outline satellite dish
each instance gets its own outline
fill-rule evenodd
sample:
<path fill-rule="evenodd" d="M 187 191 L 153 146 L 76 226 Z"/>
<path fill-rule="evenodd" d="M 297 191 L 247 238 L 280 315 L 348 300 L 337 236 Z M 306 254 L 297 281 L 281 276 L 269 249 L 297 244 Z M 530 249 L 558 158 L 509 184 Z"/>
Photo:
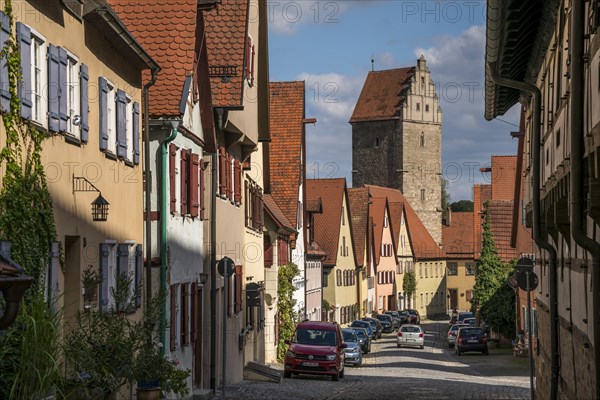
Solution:
<path fill-rule="evenodd" d="M 273 301 L 273 299 L 271 295 L 267 293 L 264 296 L 265 304 L 266 302 L 267 306 L 271 306 Z"/>

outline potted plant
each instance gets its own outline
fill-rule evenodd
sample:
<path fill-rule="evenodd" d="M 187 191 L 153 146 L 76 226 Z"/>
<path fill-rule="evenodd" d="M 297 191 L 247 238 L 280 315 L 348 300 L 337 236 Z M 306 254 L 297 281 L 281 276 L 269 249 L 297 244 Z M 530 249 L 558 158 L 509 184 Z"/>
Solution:
<path fill-rule="evenodd" d="M 137 400 L 156 400 L 160 398 L 161 391 L 171 392 L 181 395 L 185 395 L 188 393 L 187 380 L 191 371 L 178 368 L 178 362 L 167 358 L 161 354 L 160 347 L 151 342 L 139 349 L 134 359 L 133 378 L 137 383 Z"/>

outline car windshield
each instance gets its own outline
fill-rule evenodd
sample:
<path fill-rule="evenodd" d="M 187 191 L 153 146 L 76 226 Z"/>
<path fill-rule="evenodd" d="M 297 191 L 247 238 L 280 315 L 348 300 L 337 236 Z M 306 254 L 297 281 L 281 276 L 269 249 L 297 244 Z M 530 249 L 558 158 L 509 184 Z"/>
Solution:
<path fill-rule="evenodd" d="M 468 325 L 454 325 L 449 329 L 452 331 L 458 331 L 458 329 L 464 327 Z"/>
<path fill-rule="evenodd" d="M 404 326 L 401 328 L 401 332 L 414 333 L 418 333 L 422 330 L 419 327 L 415 326 Z"/>
<path fill-rule="evenodd" d="M 394 317 L 398 317 L 399 316 L 398 312 L 387 312 L 386 314 L 390 315 Z"/>
<path fill-rule="evenodd" d="M 392 322 L 391 321 L 391 316 L 387 315 L 378 315 L 377 318 L 378 319 L 382 321 Z"/>
<path fill-rule="evenodd" d="M 370 324 L 368 322 L 364 321 L 353 321 L 351 325 L 353 327 L 361 327 L 366 328 L 370 327 Z"/>
<path fill-rule="evenodd" d="M 329 346 L 336 346 L 336 336 L 335 331 L 331 330 L 314 329 L 304 328 L 298 328 L 296 331 L 294 340 L 293 341 L 297 343 L 306 345 Z"/>
<path fill-rule="evenodd" d="M 357 336 L 359 339 L 366 338 L 366 333 L 362 330 L 355 330 L 355 332 Z"/>
<path fill-rule="evenodd" d="M 343 338 L 344 342 L 357 342 L 357 337 L 354 331 L 347 330 L 343 330 Z"/>
<path fill-rule="evenodd" d="M 471 318 L 474 317 L 472 313 L 468 312 L 469 313 L 460 313 L 458 316 L 458 320 L 461 321 L 467 318 Z"/>
<path fill-rule="evenodd" d="M 483 334 L 482 330 L 478 328 L 462 328 L 459 333 L 460 336 L 482 336 Z"/>
<path fill-rule="evenodd" d="M 370 324 L 372 327 L 376 328 L 377 326 L 377 325 L 376 321 L 372 320 L 367 320 L 366 322 Z"/>
<path fill-rule="evenodd" d="M 408 312 L 407 310 L 408 314 L 412 315 L 416 315 L 417 314 L 416 310 L 408 310 Z"/>
<path fill-rule="evenodd" d="M 408 311 L 401 311 L 400 314 L 402 316 L 407 316 L 409 315 Z"/>

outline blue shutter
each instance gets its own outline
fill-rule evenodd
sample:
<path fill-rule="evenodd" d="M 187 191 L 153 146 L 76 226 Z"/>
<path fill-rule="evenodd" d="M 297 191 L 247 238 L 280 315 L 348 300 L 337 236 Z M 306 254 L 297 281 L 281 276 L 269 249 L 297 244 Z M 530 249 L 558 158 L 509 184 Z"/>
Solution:
<path fill-rule="evenodd" d="M 20 51 L 21 61 L 21 81 L 18 87 L 18 93 L 21 104 L 21 117 L 27 119 L 32 119 L 32 85 L 31 66 L 32 62 L 31 57 L 31 31 L 29 27 L 20 22 L 16 22 L 17 36 L 17 40 Z"/>
<path fill-rule="evenodd" d="M 119 275 L 123 275 L 123 274 L 127 275 L 128 271 L 129 249 L 129 244 L 123 243 L 118 245 L 117 266 L 117 271 Z"/>
<path fill-rule="evenodd" d="M 52 132 L 59 132 L 60 125 L 59 114 L 60 83 L 59 72 L 59 67 L 60 63 L 59 56 L 59 48 L 51 44 L 48 47 L 48 129 Z"/>
<path fill-rule="evenodd" d="M 116 108 L 117 132 L 117 154 L 119 157 L 126 158 L 127 154 L 127 146 L 126 123 L 126 111 L 127 99 L 124 91 L 120 90 L 117 90 Z"/>
<path fill-rule="evenodd" d="M 58 281 L 59 259 L 60 253 L 59 242 L 53 241 L 55 242 L 51 242 L 50 249 L 50 254 L 48 274 L 47 280 L 48 284 L 48 302 L 52 308 L 56 310 L 55 306 L 58 299 Z"/>
<path fill-rule="evenodd" d="M 135 165 L 139 164 L 140 160 L 140 134 L 139 130 L 140 114 L 140 108 L 138 102 L 134 102 L 133 105 L 133 161 Z"/>
<path fill-rule="evenodd" d="M 142 285 L 143 255 L 142 245 L 137 243 L 136 248 L 136 260 L 135 283 L 137 291 L 136 302 L 136 307 L 140 307 L 142 302 L 142 293 L 141 289 Z"/>
<path fill-rule="evenodd" d="M 9 83 L 8 65 L 6 61 L 8 57 L 4 56 L 0 62 L 0 108 L 5 112 L 10 112 L 10 103 L 11 97 L 9 89 L 10 81 Z M 8 15 L 0 12 L 0 48 L 4 48 L 5 44 L 9 40 L 11 27 Z"/>
<path fill-rule="evenodd" d="M 107 81 L 104 77 L 99 77 L 99 125 L 100 137 L 99 146 L 101 150 L 107 150 L 108 146 L 108 114 L 107 109 L 108 87 Z"/>
<path fill-rule="evenodd" d="M 62 48 L 58 48 L 59 63 L 58 72 L 59 94 L 58 98 L 59 104 L 59 132 L 66 132 L 67 128 L 67 122 L 69 118 L 68 108 L 67 103 L 68 96 L 67 91 L 67 74 L 68 58 L 67 53 L 65 49 L 61 47 Z"/>
<path fill-rule="evenodd" d="M 105 311 L 108 309 L 109 299 L 109 275 L 108 266 L 109 248 L 109 244 L 103 243 L 99 243 L 99 270 L 102 281 L 100 284 L 99 297 L 99 303 L 100 309 Z"/>
<path fill-rule="evenodd" d="M 81 142 L 88 143 L 89 126 L 88 113 L 89 113 L 88 98 L 88 92 L 89 80 L 88 67 L 84 64 L 80 64 L 80 101 L 81 117 L 80 121 L 81 131 Z"/>

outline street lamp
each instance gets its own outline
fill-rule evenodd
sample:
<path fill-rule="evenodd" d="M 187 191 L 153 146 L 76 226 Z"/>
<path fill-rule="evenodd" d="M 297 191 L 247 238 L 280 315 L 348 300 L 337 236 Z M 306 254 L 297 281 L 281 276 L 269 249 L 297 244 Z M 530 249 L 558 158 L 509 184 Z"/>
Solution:
<path fill-rule="evenodd" d="M 101 191 L 94 186 L 91 182 L 84 177 L 77 177 L 73 175 L 72 177 L 73 187 L 73 193 L 78 192 L 98 192 L 99 196 L 91 203 L 92 209 L 92 217 L 93 221 L 101 221 L 99 222 L 107 221 L 109 205 L 109 202 L 101 195 Z"/>

